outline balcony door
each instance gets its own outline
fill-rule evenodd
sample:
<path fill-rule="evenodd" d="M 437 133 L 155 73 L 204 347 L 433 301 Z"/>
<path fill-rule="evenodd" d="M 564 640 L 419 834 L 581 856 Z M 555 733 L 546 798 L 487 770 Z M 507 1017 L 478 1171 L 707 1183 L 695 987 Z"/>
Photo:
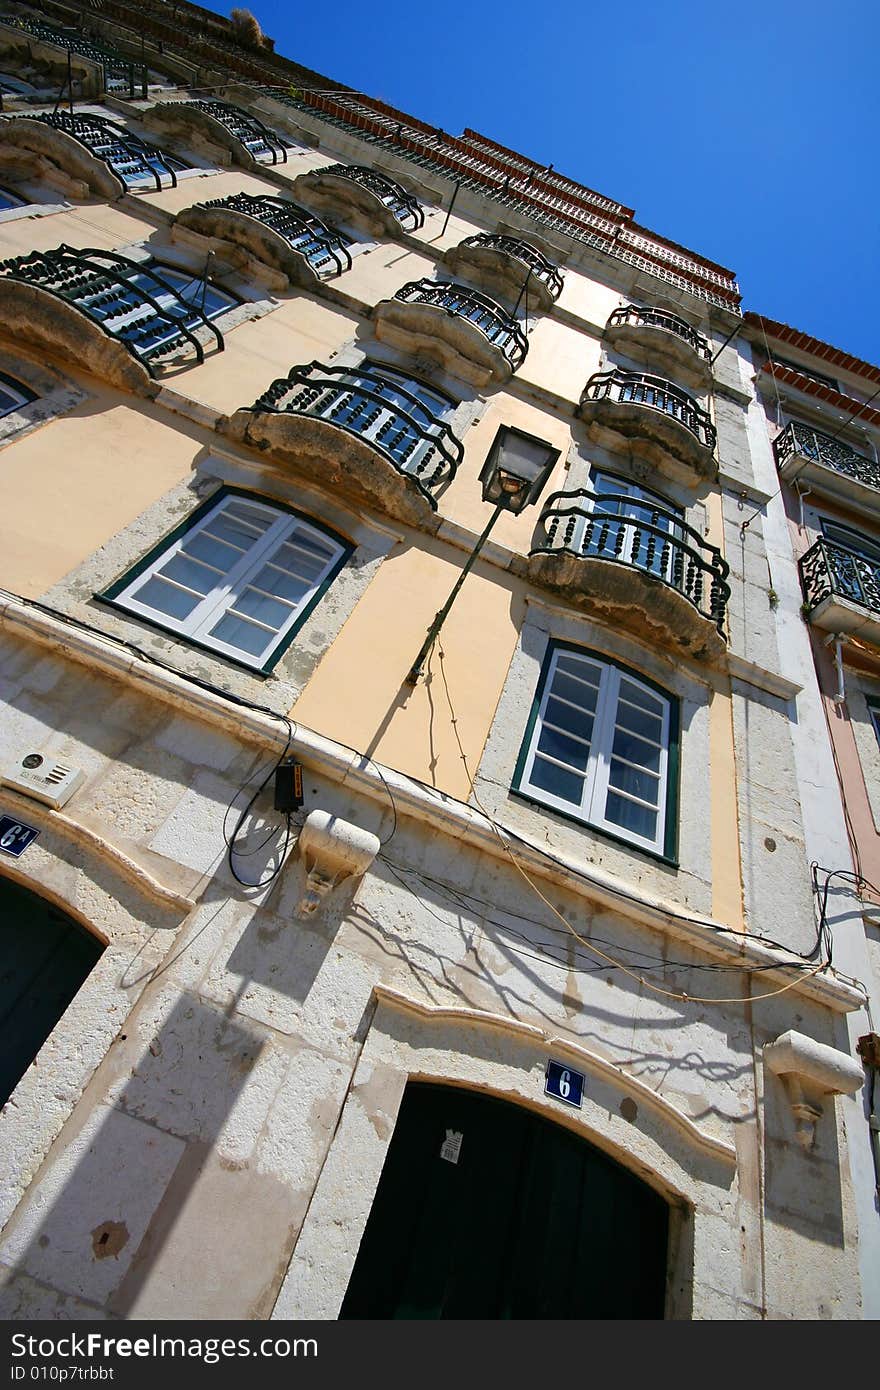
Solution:
<path fill-rule="evenodd" d="M 353 1319 L 656 1319 L 663 1318 L 669 1207 L 653 1189 L 572 1132 L 520 1106 L 465 1089 L 411 1082 L 406 1090 L 375 1199 L 340 1316 Z"/>
<path fill-rule="evenodd" d="M 591 476 L 591 486 L 595 495 L 591 513 L 579 519 L 573 542 L 581 554 L 619 560 L 673 583 L 673 546 L 666 540 L 682 539 L 683 513 L 661 496 L 620 477 L 595 470 Z"/>

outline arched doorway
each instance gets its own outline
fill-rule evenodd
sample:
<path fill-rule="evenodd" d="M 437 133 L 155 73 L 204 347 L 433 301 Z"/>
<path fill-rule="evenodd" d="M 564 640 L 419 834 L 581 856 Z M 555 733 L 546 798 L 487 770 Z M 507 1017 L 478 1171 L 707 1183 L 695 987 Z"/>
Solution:
<path fill-rule="evenodd" d="M 0 1105 L 4 1104 L 104 950 L 102 943 L 67 915 L 30 890 L 0 876 Z"/>
<path fill-rule="evenodd" d="M 413 1082 L 407 1088 L 340 1318 L 631 1319 L 664 1317 L 669 1208 L 659 1193 L 571 1131 L 511 1102 L 460 1088 Z"/>

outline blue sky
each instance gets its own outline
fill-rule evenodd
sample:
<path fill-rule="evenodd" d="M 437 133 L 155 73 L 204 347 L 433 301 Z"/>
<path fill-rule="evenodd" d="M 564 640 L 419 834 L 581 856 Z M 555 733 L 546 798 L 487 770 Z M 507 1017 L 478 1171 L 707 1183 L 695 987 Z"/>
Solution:
<path fill-rule="evenodd" d="M 451 0 L 425 7 L 412 0 L 291 6 L 288 0 L 252 0 L 251 8 L 282 54 L 455 134 L 471 127 L 636 209 L 637 221 L 737 271 L 746 307 L 784 321 L 870 361 L 880 364 L 880 297 L 876 287 L 880 245 L 880 183 L 877 139 L 880 126 L 880 6 L 876 0 L 766 0 L 727 6 L 707 0 L 636 0 L 566 4 L 553 0 Z"/>

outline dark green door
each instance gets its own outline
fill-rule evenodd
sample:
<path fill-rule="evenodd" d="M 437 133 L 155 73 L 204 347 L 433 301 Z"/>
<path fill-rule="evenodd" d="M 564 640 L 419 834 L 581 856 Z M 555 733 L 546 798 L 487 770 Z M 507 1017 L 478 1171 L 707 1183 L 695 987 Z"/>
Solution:
<path fill-rule="evenodd" d="M 468 1090 L 411 1082 L 406 1091 L 376 1196 L 340 1316 L 344 1318 L 635 1319 L 663 1318 L 668 1230 L 668 1205 L 655 1191 L 572 1132 L 514 1104 Z"/>
<path fill-rule="evenodd" d="M 0 1105 L 4 1104 L 103 951 L 103 945 L 74 921 L 45 900 L 9 880 L 0 877 Z"/>

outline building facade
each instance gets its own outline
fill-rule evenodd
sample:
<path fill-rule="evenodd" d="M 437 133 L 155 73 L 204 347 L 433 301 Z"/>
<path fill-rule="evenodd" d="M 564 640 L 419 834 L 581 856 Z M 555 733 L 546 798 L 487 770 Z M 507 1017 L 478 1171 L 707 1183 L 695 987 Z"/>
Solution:
<path fill-rule="evenodd" d="M 0 854 L 5 1016 L 0 1310 L 6 1318 L 666 1317 L 675 1318 L 858 1318 L 867 1307 L 876 1213 L 860 1057 L 873 964 L 854 881 L 834 883 L 849 945 L 810 866 L 855 870 L 823 711 L 800 594 L 794 549 L 763 404 L 760 336 L 729 271 L 639 226 L 633 211 L 470 130 L 455 138 L 296 66 L 192 5 L 106 3 L 87 23 L 60 5 L 8 6 L 0 21 L 0 460 L 4 469 Z M 870 705 L 870 657 L 847 642 L 845 661 Z"/>

